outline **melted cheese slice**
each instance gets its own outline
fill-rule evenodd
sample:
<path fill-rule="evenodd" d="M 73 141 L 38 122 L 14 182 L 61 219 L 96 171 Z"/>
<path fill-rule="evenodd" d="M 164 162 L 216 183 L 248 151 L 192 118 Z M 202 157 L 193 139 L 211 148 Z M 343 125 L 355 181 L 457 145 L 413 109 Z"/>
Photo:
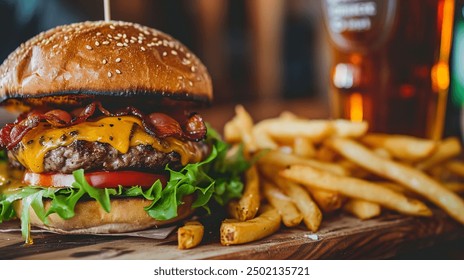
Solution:
<path fill-rule="evenodd" d="M 181 157 L 181 163 L 185 165 L 192 162 L 197 162 L 201 160 L 202 154 L 200 148 L 189 141 L 183 142 L 174 138 L 158 139 L 146 133 L 139 118 L 132 116 L 124 116 L 120 117 L 106 117 L 94 122 L 85 122 L 73 126 L 61 128 L 53 128 L 47 123 L 41 123 L 25 135 L 21 141 L 22 145 L 17 153 L 17 158 L 20 163 L 35 173 L 40 173 L 44 171 L 44 159 L 48 151 L 55 149 L 61 146 L 66 146 L 77 140 L 82 140 L 92 142 L 97 142 L 109 144 L 121 153 L 127 153 L 130 147 L 138 145 L 149 145 L 158 151 L 166 153 L 173 152 L 177 152 Z"/>

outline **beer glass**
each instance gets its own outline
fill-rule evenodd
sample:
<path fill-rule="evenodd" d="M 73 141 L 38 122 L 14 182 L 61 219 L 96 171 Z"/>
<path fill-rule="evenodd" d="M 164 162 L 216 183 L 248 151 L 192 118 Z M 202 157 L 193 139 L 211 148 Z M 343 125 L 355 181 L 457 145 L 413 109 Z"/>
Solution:
<path fill-rule="evenodd" d="M 449 57 L 452 33 L 454 9 L 454 0 L 321 0 L 332 55 L 331 72 L 331 97 L 332 115 L 336 118 L 346 118 L 355 121 L 368 120 L 370 127 L 370 131 L 403 134 L 439 139 L 443 131 L 447 95 L 449 84 Z"/>

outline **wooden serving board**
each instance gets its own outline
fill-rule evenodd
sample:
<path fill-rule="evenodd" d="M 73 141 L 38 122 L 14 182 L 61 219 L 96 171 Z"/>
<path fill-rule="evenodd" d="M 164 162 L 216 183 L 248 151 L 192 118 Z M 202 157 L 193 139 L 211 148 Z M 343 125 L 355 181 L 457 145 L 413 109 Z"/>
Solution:
<path fill-rule="evenodd" d="M 34 235 L 34 245 L 25 246 L 19 232 L 0 233 L 0 259 L 162 259 L 377 259 L 390 258 L 400 254 L 431 246 L 436 246 L 454 240 L 462 243 L 464 236 L 464 227 L 446 216 L 443 212 L 436 210 L 433 218 L 423 218 L 407 217 L 395 214 L 387 213 L 376 219 L 362 221 L 341 213 L 324 219 L 321 229 L 316 235 L 306 230 L 302 227 L 289 229 L 284 228 L 271 236 L 259 241 L 247 244 L 232 246 L 223 246 L 219 244 L 217 234 L 206 233 L 203 244 L 196 248 L 188 250 L 177 250 L 176 232 L 172 233 L 169 237 L 163 240 L 129 237 L 112 237 L 85 235 L 63 235 L 47 233 L 39 233 Z"/>

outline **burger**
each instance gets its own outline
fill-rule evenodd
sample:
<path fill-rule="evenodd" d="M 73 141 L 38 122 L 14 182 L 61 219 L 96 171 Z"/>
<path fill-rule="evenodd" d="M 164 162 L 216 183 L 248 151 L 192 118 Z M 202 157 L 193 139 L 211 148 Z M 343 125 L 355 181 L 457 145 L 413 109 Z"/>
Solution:
<path fill-rule="evenodd" d="M 90 234 L 134 231 L 173 223 L 190 216 L 197 207 L 209 210 L 210 203 L 224 203 L 241 195 L 240 172 L 246 168 L 241 159 L 232 160 L 226 157 L 227 145 L 222 142 L 215 131 L 207 127 L 201 115 L 194 111 L 211 104 L 213 95 L 211 79 L 204 65 L 186 46 L 163 32 L 133 23 L 107 21 L 79 23 L 57 27 L 34 37 L 17 48 L 0 66 L 0 105 L 11 111 L 18 112 L 18 118 L 12 123 L 6 124 L 0 131 L 0 147 L 6 152 L 10 171 L 21 170 L 21 175 L 0 183 L 0 222 L 19 217 L 22 221 L 22 232 L 26 241 L 30 241 L 30 225 L 61 233 Z"/>

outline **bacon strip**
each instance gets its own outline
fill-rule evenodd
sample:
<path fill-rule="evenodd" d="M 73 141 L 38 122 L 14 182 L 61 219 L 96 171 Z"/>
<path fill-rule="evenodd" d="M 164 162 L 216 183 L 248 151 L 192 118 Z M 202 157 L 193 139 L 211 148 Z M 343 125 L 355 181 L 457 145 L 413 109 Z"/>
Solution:
<path fill-rule="evenodd" d="M 146 115 L 136 108 L 130 106 L 118 111 L 111 113 L 102 106 L 100 102 L 93 102 L 88 105 L 73 118 L 68 112 L 61 110 L 53 110 L 43 113 L 36 111 L 32 111 L 26 114 L 23 114 L 13 123 L 8 124 L 0 130 L 0 148 L 11 149 L 16 146 L 27 133 L 34 128 L 41 122 L 46 121 L 54 127 L 66 127 L 78 124 L 86 121 L 96 113 L 97 109 L 102 114 L 106 116 L 121 116 L 132 115 L 140 118 L 146 132 L 159 138 L 174 137 L 180 139 L 186 139 L 192 141 L 199 141 L 204 139 L 206 135 L 206 126 L 199 114 L 192 114 L 184 121 L 179 121 L 163 113 L 153 113 Z"/>

